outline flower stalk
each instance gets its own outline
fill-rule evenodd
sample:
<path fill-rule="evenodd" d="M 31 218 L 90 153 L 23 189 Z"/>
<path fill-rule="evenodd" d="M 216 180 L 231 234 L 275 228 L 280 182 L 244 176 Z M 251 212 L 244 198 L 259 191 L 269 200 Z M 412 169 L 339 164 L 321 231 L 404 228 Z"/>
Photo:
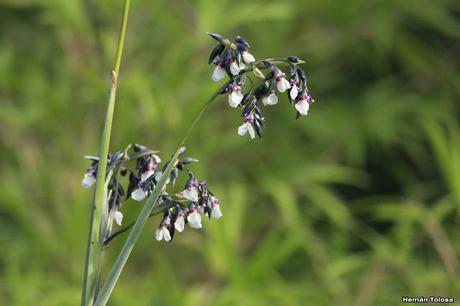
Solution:
<path fill-rule="evenodd" d="M 93 304 L 96 292 L 102 264 L 103 246 L 103 230 L 101 225 L 103 218 L 103 203 L 105 195 L 105 191 L 106 173 L 112 125 L 118 81 L 119 71 L 121 63 L 126 32 L 130 4 L 130 0 L 125 0 L 123 10 L 123 14 L 117 47 L 114 69 L 111 74 L 111 83 L 107 105 L 106 117 L 105 118 L 99 154 L 99 160 L 96 178 L 96 187 L 91 210 L 89 234 L 88 235 L 86 257 L 81 302 L 81 306 L 89 306 Z"/>

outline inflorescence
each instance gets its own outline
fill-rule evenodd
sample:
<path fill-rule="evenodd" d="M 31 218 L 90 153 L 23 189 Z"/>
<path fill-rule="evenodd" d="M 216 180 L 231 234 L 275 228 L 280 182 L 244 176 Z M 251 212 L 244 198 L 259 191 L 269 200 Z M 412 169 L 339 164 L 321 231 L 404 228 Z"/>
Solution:
<path fill-rule="evenodd" d="M 113 222 L 121 227 L 123 216 L 121 210 L 123 202 L 130 198 L 136 201 L 144 201 L 153 191 L 170 162 L 176 163 L 168 178 L 156 205 L 150 216 L 163 212 L 163 217 L 155 234 L 156 240 L 172 241 L 175 230 L 182 232 L 186 224 L 195 229 L 202 228 L 201 215 L 217 219 L 221 217 L 220 200 L 208 189 L 206 181 L 197 179 L 187 165 L 198 160 L 187 157 L 181 157 L 186 147 L 182 147 L 177 161 L 169 161 L 160 168 L 161 160 L 156 151 L 135 143 L 124 150 L 109 154 L 106 175 L 107 185 L 105 207 L 108 218 L 104 230 L 104 243 L 109 241 L 124 229 L 110 236 Z M 209 63 L 216 65 L 212 74 L 212 80 L 217 82 L 228 76 L 228 81 L 219 89 L 218 94 L 228 94 L 228 102 L 231 108 L 242 108 L 243 123 L 238 129 L 238 134 L 242 136 L 248 133 L 253 140 L 256 134 L 261 138 L 265 120 L 260 106 L 274 105 L 278 103 L 276 92 L 286 93 L 289 100 L 296 110 L 296 117 L 307 115 L 310 105 L 314 100 L 307 86 L 307 77 L 304 71 L 299 65 L 305 63 L 296 56 L 258 60 L 249 52 L 250 45 L 243 37 L 237 36 L 234 42 L 216 33 L 207 33 L 220 43 L 210 53 Z M 82 181 L 82 186 L 88 188 L 95 184 L 99 158 L 94 156 L 86 156 L 91 162 Z M 166 191 L 168 185 L 174 186 L 176 180 L 184 171 L 188 173 L 188 179 L 182 191 L 172 195 Z M 289 80 L 279 66 L 288 66 L 290 69 Z M 262 80 L 256 87 L 252 75 Z M 136 162 L 134 168 L 128 165 L 130 161 Z M 247 90 L 243 90 L 248 79 L 249 85 Z"/>
<path fill-rule="evenodd" d="M 314 100 L 307 86 L 307 77 L 305 72 L 298 64 L 305 63 L 296 56 L 290 56 L 286 58 L 277 58 L 258 60 L 249 52 L 250 44 L 242 37 L 237 35 L 234 42 L 216 33 L 207 33 L 220 43 L 212 51 L 209 58 L 209 63 L 216 65 L 212 74 L 212 80 L 217 82 L 228 76 L 229 79 L 218 94 L 228 94 L 228 102 L 230 107 L 234 108 L 241 107 L 242 111 L 243 124 L 238 129 L 238 134 L 242 136 L 248 133 L 253 140 L 256 134 L 261 138 L 265 120 L 259 104 L 274 105 L 278 103 L 275 87 L 281 94 L 286 92 L 290 103 L 294 105 L 297 118 L 303 115 L 307 115 L 310 105 Z M 288 65 L 290 69 L 289 81 L 286 77 L 286 73 L 279 68 L 280 65 Z M 263 81 L 256 88 L 250 73 Z M 243 87 L 248 79 L 250 83 L 249 88 L 244 94 Z M 268 70 L 268 74 L 264 74 L 262 70 Z"/>
<path fill-rule="evenodd" d="M 208 189 L 206 181 L 197 179 L 192 171 L 188 169 L 187 165 L 199 161 L 189 157 L 180 157 L 168 178 L 167 183 L 158 201 L 158 212 L 163 211 L 163 218 L 155 234 L 156 240 L 172 241 L 175 230 L 182 232 L 187 224 L 191 227 L 197 229 L 202 227 L 201 216 L 206 215 L 210 218 L 220 218 L 222 214 L 220 208 L 220 200 Z M 158 152 L 141 145 L 135 144 L 129 146 L 124 150 L 109 154 L 106 177 L 108 181 L 106 201 L 109 219 L 105 230 L 104 239 L 109 238 L 113 220 L 118 226 L 122 224 L 123 215 L 120 210 L 124 201 L 130 198 L 136 201 L 142 201 L 151 194 L 171 159 L 160 168 L 161 160 L 157 154 Z M 94 156 L 86 156 L 91 162 L 81 183 L 83 187 L 88 188 L 95 184 L 99 158 Z M 166 186 L 170 185 L 174 186 L 177 179 L 184 172 L 188 172 L 188 179 L 183 190 L 175 194 L 169 194 L 166 190 Z M 129 161 L 135 161 L 135 167 L 129 167 Z M 185 152 L 185 147 L 183 147 L 179 156 Z M 155 210 L 150 215 L 156 215 Z"/>

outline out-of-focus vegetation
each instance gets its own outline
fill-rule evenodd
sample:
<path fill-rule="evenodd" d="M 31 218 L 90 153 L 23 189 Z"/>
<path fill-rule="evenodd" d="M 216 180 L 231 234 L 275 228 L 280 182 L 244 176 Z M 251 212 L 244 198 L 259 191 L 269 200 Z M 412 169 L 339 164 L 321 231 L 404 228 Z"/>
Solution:
<path fill-rule="evenodd" d="M 230 109 L 222 96 L 205 116 L 188 143 L 189 154 L 202 161 L 195 168 L 222 200 L 223 219 L 204 223 L 203 231 L 187 230 L 170 244 L 156 242 L 153 235 L 159 221 L 151 219 L 132 255 L 109 305 L 398 305 L 402 295 L 438 295 L 459 298 L 460 130 L 458 105 L 460 98 L 460 2 L 456 0 L 382 1 L 262 1 L 199 0 L 195 1 L 135 0 L 132 7 L 114 122 L 112 148 L 120 148 L 131 142 L 144 143 L 169 155 L 203 102 L 219 86 L 210 80 L 212 68 L 205 63 L 214 43 L 204 32 L 215 31 L 230 36 L 241 34 L 252 44 L 252 53 L 258 58 L 296 54 L 305 60 L 311 89 L 317 101 L 306 118 L 297 120 L 285 97 L 277 107 L 266 108 L 267 126 L 263 141 L 251 141 L 236 135 L 240 112 Z M 0 265 L 0 305 L 77 305 L 79 301 L 92 192 L 79 187 L 87 164 L 82 155 L 97 152 L 121 9 L 122 1 L 60 0 L 0 0 Z M 141 206 L 131 201 L 124 205 L 126 221 L 134 219 Z M 109 264 L 126 235 L 109 245 Z"/>

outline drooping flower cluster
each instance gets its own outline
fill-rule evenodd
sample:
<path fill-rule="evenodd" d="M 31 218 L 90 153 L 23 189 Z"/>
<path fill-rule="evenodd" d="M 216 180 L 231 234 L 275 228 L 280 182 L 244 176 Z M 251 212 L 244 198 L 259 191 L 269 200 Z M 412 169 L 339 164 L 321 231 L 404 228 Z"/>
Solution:
<path fill-rule="evenodd" d="M 106 201 L 108 220 L 105 231 L 104 240 L 110 236 L 113 221 L 121 227 L 123 216 L 120 210 L 124 201 L 131 198 L 137 201 L 143 201 L 151 194 L 158 183 L 170 161 L 166 162 L 160 169 L 161 158 L 157 155 L 158 151 L 154 151 L 142 145 L 134 144 L 124 150 L 109 154 L 106 176 L 108 182 L 106 194 Z M 154 210 L 151 215 L 163 211 L 163 218 L 155 234 L 155 239 L 168 241 L 172 240 L 175 230 L 182 232 L 187 224 L 191 227 L 197 229 L 201 228 L 201 215 L 206 215 L 210 218 L 219 218 L 223 215 L 220 210 L 220 202 L 207 187 L 206 181 L 199 181 L 187 167 L 189 163 L 197 162 L 195 158 L 181 157 L 186 149 L 182 148 L 179 160 L 167 178 L 166 186 L 170 185 L 174 186 L 177 179 L 185 170 L 189 177 L 183 190 L 175 194 L 169 194 L 164 188 Z M 95 184 L 99 158 L 94 156 L 86 156 L 91 162 L 81 183 L 83 187 L 88 188 Z M 135 161 L 134 168 L 127 167 L 129 161 Z M 127 186 L 123 187 L 124 180 Z"/>
<path fill-rule="evenodd" d="M 185 224 L 189 224 L 189 226 L 195 229 L 200 229 L 202 226 L 201 219 L 201 215 L 206 215 L 210 218 L 214 218 L 219 219 L 222 215 L 220 208 L 220 200 L 209 190 L 205 181 L 200 181 L 194 176 L 192 172 L 189 172 L 189 178 L 185 185 L 184 189 L 178 194 L 179 200 L 173 201 L 174 205 L 169 209 L 164 211 L 163 219 L 159 227 L 156 232 L 156 239 L 159 241 L 163 239 L 167 241 L 171 240 L 174 234 L 175 230 L 182 232 L 185 228 Z"/>
<path fill-rule="evenodd" d="M 307 78 L 305 72 L 299 65 L 305 62 L 293 55 L 286 58 L 266 59 L 256 61 L 254 57 L 249 51 L 250 45 L 243 37 L 237 36 L 233 42 L 217 33 L 207 33 L 220 43 L 210 53 L 209 63 L 215 64 L 211 79 L 216 82 L 228 77 L 228 82 L 220 89 L 219 94 L 228 94 L 228 102 L 230 107 L 235 108 L 239 107 L 243 109 L 242 115 L 243 123 L 238 129 L 238 134 L 242 136 L 249 134 L 252 139 L 257 135 L 261 138 L 265 120 L 260 105 L 266 106 L 275 105 L 279 102 L 276 92 L 287 93 L 288 101 L 295 106 L 297 118 L 303 115 L 307 115 L 310 105 L 314 100 L 312 95 L 307 86 Z M 281 64 L 290 67 L 289 80 L 280 68 Z M 255 83 L 251 76 L 251 73 L 263 81 L 255 88 Z M 245 93 L 243 89 L 247 79 L 250 83 Z M 265 75 L 263 70 L 268 71 Z"/>

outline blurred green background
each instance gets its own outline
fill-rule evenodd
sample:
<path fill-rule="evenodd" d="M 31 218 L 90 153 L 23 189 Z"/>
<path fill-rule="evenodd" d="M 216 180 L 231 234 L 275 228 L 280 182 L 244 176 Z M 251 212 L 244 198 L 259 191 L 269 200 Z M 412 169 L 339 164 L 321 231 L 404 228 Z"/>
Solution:
<path fill-rule="evenodd" d="M 214 42 L 204 32 L 215 31 L 231 37 L 240 34 L 250 42 L 256 58 L 296 54 L 305 60 L 310 86 L 316 100 L 307 117 L 294 121 L 295 113 L 284 97 L 276 107 L 265 108 L 267 127 L 262 141 L 237 136 L 240 112 L 229 108 L 225 97 L 221 97 L 200 123 L 188 143 L 188 154 L 201 160 L 194 168 L 199 178 L 206 178 L 211 189 L 222 199 L 223 219 L 204 221 L 203 231 L 187 230 L 169 244 L 155 242 L 154 233 L 160 219 L 150 220 L 116 287 L 109 305 L 400 305 L 402 296 L 437 295 L 460 298 L 459 233 L 460 209 L 460 126 L 459 121 L 460 75 L 460 2 L 456 0 L 379 1 L 361 0 L 337 1 L 197 1 L 133 0 L 115 115 L 111 149 L 118 149 L 132 142 L 147 144 L 169 156 L 203 102 L 219 85 L 210 80 L 212 69 L 206 62 Z M 88 163 L 81 156 L 97 153 L 123 1 L 65 0 L 0 0 L 0 246 L 0 305 L 79 305 L 92 190 L 82 189 L 79 184 Z M 125 221 L 133 220 L 142 206 L 129 200 L 125 205 Z M 106 262 L 112 262 L 126 235 L 110 245 Z"/>

